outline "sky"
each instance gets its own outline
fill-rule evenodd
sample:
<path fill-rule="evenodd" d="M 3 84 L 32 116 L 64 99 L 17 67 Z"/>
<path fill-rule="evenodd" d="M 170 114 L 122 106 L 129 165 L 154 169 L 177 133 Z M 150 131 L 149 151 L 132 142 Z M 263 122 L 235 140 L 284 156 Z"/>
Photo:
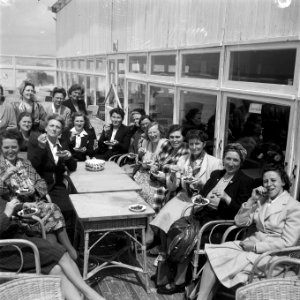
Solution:
<path fill-rule="evenodd" d="M 55 56 L 55 31 L 56 15 L 47 8 L 51 7 L 57 0 L 0 0 L 0 54 L 11 55 L 50 56 Z"/>

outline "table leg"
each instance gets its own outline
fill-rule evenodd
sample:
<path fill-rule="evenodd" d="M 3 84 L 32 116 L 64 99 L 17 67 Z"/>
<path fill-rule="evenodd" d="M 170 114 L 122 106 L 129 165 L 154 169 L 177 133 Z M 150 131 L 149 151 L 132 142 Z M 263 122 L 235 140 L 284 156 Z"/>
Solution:
<path fill-rule="evenodd" d="M 142 249 L 143 265 L 143 272 L 145 277 L 145 281 L 146 289 L 147 293 L 150 293 L 149 284 L 148 272 L 147 268 L 147 264 L 146 247 L 145 230 L 145 228 L 142 228 L 142 246 L 141 251 Z"/>
<path fill-rule="evenodd" d="M 77 238 L 78 230 L 78 221 L 76 217 L 75 222 L 75 227 L 74 231 L 73 244 L 73 245 L 76 249 L 78 245 L 77 244 L 78 240 L 77 242 L 78 236 Z"/>
<path fill-rule="evenodd" d="M 84 232 L 84 259 L 83 274 L 83 278 L 84 280 L 87 279 L 88 268 L 89 254 L 89 248 L 88 250 L 89 244 L 89 232 Z"/>

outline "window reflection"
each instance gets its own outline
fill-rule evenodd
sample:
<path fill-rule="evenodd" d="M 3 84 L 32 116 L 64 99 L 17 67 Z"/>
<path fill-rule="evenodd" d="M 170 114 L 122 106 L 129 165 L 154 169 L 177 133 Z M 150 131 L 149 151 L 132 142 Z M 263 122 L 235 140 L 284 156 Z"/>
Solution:
<path fill-rule="evenodd" d="M 144 84 L 132 82 L 129 82 L 128 85 L 128 108 L 129 106 L 128 116 L 130 119 L 131 113 L 134 109 L 139 108 L 145 109 L 146 88 L 146 85 Z"/>
<path fill-rule="evenodd" d="M 150 89 L 150 100 L 149 113 L 152 118 L 156 121 L 160 123 L 163 127 L 167 128 L 171 125 L 173 124 L 173 118 L 174 96 L 174 89 L 161 87 L 151 86 Z"/>
<path fill-rule="evenodd" d="M 87 105 L 93 105 L 95 102 L 95 92 L 94 88 L 95 84 L 95 78 L 91 76 L 87 76 L 86 87 Z"/>
<path fill-rule="evenodd" d="M 105 90 L 106 80 L 104 76 L 98 77 L 97 75 L 96 80 L 96 103 L 99 107 L 98 113 L 98 117 L 103 120 L 105 120 Z"/>
<path fill-rule="evenodd" d="M 207 132 L 209 139 L 207 143 L 206 150 L 209 154 L 213 154 L 214 140 L 214 128 L 215 120 L 216 106 L 217 96 L 215 95 L 205 94 L 187 91 L 181 91 L 180 96 L 180 119 L 182 124 L 184 128 L 183 133 L 185 136 L 189 129 L 199 129 Z"/>
<path fill-rule="evenodd" d="M 218 79 L 219 69 L 220 53 L 194 53 L 192 54 L 186 54 L 182 55 L 182 74 L 181 72 L 182 77 L 200 78 L 205 79 Z"/>
<path fill-rule="evenodd" d="M 258 169 L 252 174 L 255 178 L 260 176 L 260 171 L 267 163 L 278 163 L 283 164 L 284 162 L 288 131 L 288 127 L 290 114 L 290 107 L 286 106 L 234 98 L 229 98 L 229 101 L 227 109 L 226 130 L 226 142 L 239 142 L 247 149 L 247 158 L 243 166 L 246 169 Z"/>
<path fill-rule="evenodd" d="M 293 85 L 296 54 L 296 49 L 273 49 L 271 50 L 262 50 L 240 51 L 233 51 L 230 55 L 230 63 L 229 80 L 255 82 L 275 84 Z"/>
<path fill-rule="evenodd" d="M 129 59 L 129 72 L 135 73 L 139 73 L 146 74 L 146 68 L 147 60 L 147 56 L 130 56 Z"/>
<path fill-rule="evenodd" d="M 152 75 L 169 76 L 175 76 L 176 57 L 175 53 L 174 55 L 153 55 L 151 58 L 151 73 Z"/>

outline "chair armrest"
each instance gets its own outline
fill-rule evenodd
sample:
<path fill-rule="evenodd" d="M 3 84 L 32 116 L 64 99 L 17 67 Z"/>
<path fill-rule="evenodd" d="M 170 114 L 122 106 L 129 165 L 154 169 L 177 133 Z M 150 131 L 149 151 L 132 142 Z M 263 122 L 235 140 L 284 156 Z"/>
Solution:
<path fill-rule="evenodd" d="M 40 259 L 40 257 L 38 249 L 36 246 L 36 245 L 29 241 L 22 239 L 3 239 L 1 240 L 0 241 L 0 246 L 11 246 L 22 245 L 27 246 L 31 248 L 34 254 L 36 273 L 37 274 L 41 274 Z"/>
<path fill-rule="evenodd" d="M 269 269 L 268 267 L 267 275 L 267 279 L 268 279 L 272 278 L 272 274 L 274 270 L 277 266 L 282 264 L 289 265 L 298 265 L 298 269 L 300 266 L 300 259 L 288 257 L 286 255 L 285 257 L 281 257 L 277 259 L 273 262 L 271 263 Z M 299 274 L 298 275 L 299 277 Z"/>
<path fill-rule="evenodd" d="M 110 161 L 117 162 L 118 158 L 124 154 L 117 154 L 112 156 L 107 160 Z"/>
<path fill-rule="evenodd" d="M 257 270 L 258 265 L 262 259 L 266 257 L 267 256 L 282 255 L 286 255 L 290 254 L 294 252 L 299 252 L 300 254 L 300 246 L 296 246 L 292 247 L 288 247 L 283 249 L 272 250 L 261 254 L 255 261 L 252 269 L 249 276 L 249 283 L 251 283 Z M 268 263 L 266 269 L 270 268 L 269 267 L 269 264 Z M 265 273 L 262 274 L 265 276 Z"/>
<path fill-rule="evenodd" d="M 229 235 L 230 234 L 234 231 L 238 231 L 237 232 L 235 235 L 234 240 L 237 240 L 240 234 L 248 228 L 250 227 L 242 227 L 235 225 L 233 225 L 228 228 L 227 229 L 224 233 L 222 237 L 222 239 L 221 243 L 227 242 L 226 241 Z"/>

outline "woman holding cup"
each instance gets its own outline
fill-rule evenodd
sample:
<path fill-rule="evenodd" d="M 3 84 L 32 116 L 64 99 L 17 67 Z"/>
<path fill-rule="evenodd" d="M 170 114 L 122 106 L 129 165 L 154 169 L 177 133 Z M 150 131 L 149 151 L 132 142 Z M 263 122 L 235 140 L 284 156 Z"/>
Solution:
<path fill-rule="evenodd" d="M 96 157 L 101 159 L 108 160 L 111 156 L 119 154 L 127 153 L 128 151 L 131 136 L 130 129 L 126 126 L 122 124 L 125 114 L 123 110 L 119 107 L 111 110 L 110 113 L 111 124 L 104 124 L 103 131 L 98 142 L 98 153 Z"/>

